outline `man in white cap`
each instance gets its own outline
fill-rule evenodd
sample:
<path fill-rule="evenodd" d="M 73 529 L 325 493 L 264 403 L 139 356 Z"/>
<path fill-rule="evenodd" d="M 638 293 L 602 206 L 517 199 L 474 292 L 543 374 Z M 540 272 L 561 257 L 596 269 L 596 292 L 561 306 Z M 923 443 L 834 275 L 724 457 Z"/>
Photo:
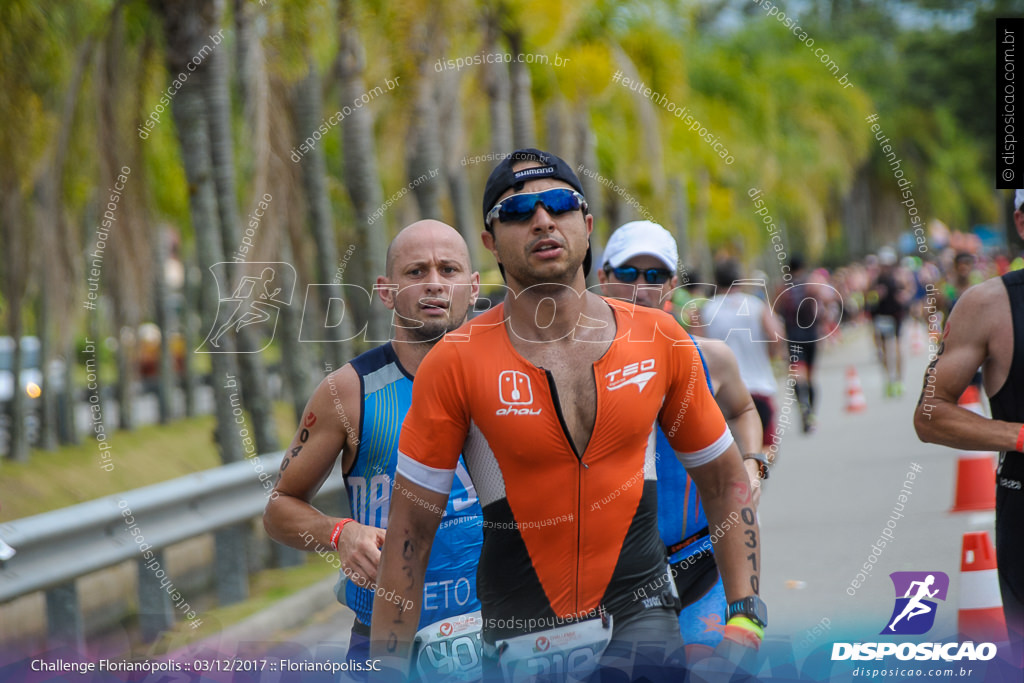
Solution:
<path fill-rule="evenodd" d="M 679 622 L 689 662 L 708 656 L 721 640 L 727 604 L 724 589 L 714 558 L 708 523 L 692 480 L 674 456 L 663 432 L 658 428 L 656 445 L 659 530 L 667 552 L 682 606 Z M 627 223 L 613 233 L 604 251 L 603 267 L 598 273 L 603 295 L 629 301 L 648 308 L 662 308 L 677 285 L 677 245 L 671 234 L 659 224 L 644 220 Z M 755 505 L 760 495 L 760 480 L 767 477 L 767 460 L 762 451 L 763 441 L 762 424 L 751 395 L 741 380 L 735 356 L 724 343 L 716 340 L 693 337 L 703 360 L 714 397 L 739 445 L 753 489 Z"/>
<path fill-rule="evenodd" d="M 921 440 L 963 450 L 1000 451 L 996 498 L 996 546 L 998 573 L 1004 611 L 1015 665 L 1021 666 L 1024 655 L 1024 546 L 1021 542 L 1021 526 L 1024 521 L 1024 271 L 1016 270 L 975 285 L 965 292 L 949 316 L 938 351 L 926 372 L 923 390 L 914 415 L 914 427 Z M 958 399 L 980 366 L 993 417 L 986 418 L 958 405 Z M 1016 191 L 1014 220 L 1017 232 L 1024 240 L 1024 189 Z"/>

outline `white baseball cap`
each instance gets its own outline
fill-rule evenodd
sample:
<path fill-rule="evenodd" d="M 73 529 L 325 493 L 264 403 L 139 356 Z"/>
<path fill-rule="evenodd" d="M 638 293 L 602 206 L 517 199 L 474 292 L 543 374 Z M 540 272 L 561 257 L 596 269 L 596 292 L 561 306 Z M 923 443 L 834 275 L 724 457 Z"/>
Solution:
<path fill-rule="evenodd" d="M 672 235 L 662 225 L 646 220 L 626 223 L 614 231 L 605 248 L 602 261 L 614 267 L 618 267 L 633 257 L 640 255 L 648 255 L 659 258 L 673 274 L 677 271 L 678 253 L 676 242 Z"/>
<path fill-rule="evenodd" d="M 1020 210 L 1024 204 L 1024 189 L 1018 189 L 1015 191 L 1014 208 Z"/>

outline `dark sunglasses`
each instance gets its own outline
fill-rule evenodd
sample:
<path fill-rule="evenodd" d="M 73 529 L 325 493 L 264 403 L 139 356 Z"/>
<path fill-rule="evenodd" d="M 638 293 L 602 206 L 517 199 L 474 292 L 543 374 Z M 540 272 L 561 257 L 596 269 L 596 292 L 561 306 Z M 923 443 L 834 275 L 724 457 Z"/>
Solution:
<path fill-rule="evenodd" d="M 648 269 L 642 271 L 638 268 L 634 266 L 621 266 L 616 268 L 606 265 L 605 272 L 614 274 L 615 278 L 624 283 L 632 283 L 637 280 L 640 274 L 643 273 L 645 282 L 649 284 L 663 284 L 671 279 L 673 272 L 667 269 L 654 268 Z"/>
<path fill-rule="evenodd" d="M 562 188 L 553 188 L 542 192 L 518 194 L 507 197 L 493 207 L 487 215 L 486 225 L 490 228 L 495 217 L 504 222 L 522 222 L 528 220 L 534 213 L 538 204 L 542 204 L 549 213 L 555 215 L 582 209 L 586 212 L 587 206 L 585 198 L 579 193 L 570 189 Z"/>

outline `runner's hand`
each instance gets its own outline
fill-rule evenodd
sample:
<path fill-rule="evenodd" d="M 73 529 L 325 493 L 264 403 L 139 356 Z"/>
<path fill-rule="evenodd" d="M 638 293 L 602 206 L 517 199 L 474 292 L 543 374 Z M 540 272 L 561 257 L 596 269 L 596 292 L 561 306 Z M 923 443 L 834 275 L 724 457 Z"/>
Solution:
<path fill-rule="evenodd" d="M 732 626 L 727 624 L 724 631 L 723 643 L 726 640 L 757 651 L 761 642 L 761 638 L 753 632 L 747 629 L 737 626 Z"/>
<path fill-rule="evenodd" d="M 353 521 L 345 525 L 338 540 L 338 552 L 344 574 L 357 586 L 366 587 L 376 580 L 381 554 L 380 548 L 385 541 L 385 530 L 361 524 Z"/>

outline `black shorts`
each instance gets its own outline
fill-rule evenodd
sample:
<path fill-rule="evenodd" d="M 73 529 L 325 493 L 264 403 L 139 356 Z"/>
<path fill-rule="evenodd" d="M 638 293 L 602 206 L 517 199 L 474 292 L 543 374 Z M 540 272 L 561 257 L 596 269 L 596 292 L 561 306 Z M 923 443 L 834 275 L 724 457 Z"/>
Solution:
<path fill-rule="evenodd" d="M 708 549 L 677 562 L 671 566 L 671 572 L 674 578 L 682 609 L 696 602 L 706 594 L 716 583 L 719 577 L 717 566 L 713 553 Z"/>
<path fill-rule="evenodd" d="M 885 339 L 894 337 L 899 340 L 901 334 L 902 320 L 902 316 L 895 316 L 878 314 L 874 318 L 874 322 L 875 330 L 879 337 Z"/>
<path fill-rule="evenodd" d="M 996 550 L 999 582 L 1006 622 L 1016 663 L 1020 666 L 1024 657 L 1024 543 L 1020 542 L 1024 524 L 1024 455 L 1012 452 L 1002 455 L 997 474 L 996 505 Z"/>

